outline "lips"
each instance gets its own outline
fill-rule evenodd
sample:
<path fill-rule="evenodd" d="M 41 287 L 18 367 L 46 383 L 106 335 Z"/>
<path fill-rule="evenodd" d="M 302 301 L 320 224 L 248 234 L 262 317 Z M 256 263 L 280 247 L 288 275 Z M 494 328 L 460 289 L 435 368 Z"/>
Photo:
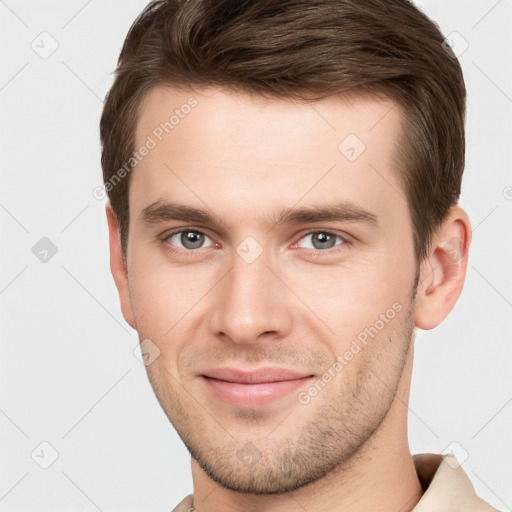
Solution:
<path fill-rule="evenodd" d="M 230 382 L 249 384 L 253 384 L 294 380 L 310 376 L 307 374 L 283 368 L 275 367 L 266 367 L 249 371 L 241 370 L 237 368 L 224 367 L 207 371 L 204 375 L 208 377 Z"/>
<path fill-rule="evenodd" d="M 267 367 L 251 370 L 242 370 L 238 368 L 224 367 L 206 371 L 201 377 L 210 393 L 224 402 L 237 407 L 257 408 L 265 406 L 278 399 L 286 396 L 310 382 L 314 377 L 313 375 L 284 368 L 274 367 Z"/>

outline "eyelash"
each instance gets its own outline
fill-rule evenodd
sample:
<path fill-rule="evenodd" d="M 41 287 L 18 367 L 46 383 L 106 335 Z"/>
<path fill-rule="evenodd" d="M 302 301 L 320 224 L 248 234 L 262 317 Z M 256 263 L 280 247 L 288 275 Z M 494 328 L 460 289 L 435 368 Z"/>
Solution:
<path fill-rule="evenodd" d="M 346 249 L 351 243 L 348 237 L 340 235 L 334 232 L 327 230 L 312 230 L 302 235 L 299 241 L 308 236 L 320 233 L 331 235 L 340 239 L 343 243 L 332 248 L 324 250 L 312 249 L 307 249 L 312 257 L 321 257 L 324 255 L 331 255 Z M 185 232 L 192 232 L 205 235 L 210 238 L 204 231 L 194 228 L 180 228 L 166 233 L 160 238 L 161 242 L 166 243 L 166 248 L 169 252 L 189 257 L 193 257 L 195 253 L 201 249 L 175 249 L 173 245 L 166 242 L 175 235 Z M 297 242 L 293 244 L 296 246 Z"/>

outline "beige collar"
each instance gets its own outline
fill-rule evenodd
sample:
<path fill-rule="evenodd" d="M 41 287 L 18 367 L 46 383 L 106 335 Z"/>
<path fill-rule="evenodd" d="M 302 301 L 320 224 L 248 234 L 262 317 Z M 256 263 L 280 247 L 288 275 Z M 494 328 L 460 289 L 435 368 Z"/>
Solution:
<path fill-rule="evenodd" d="M 425 491 L 422 497 L 412 512 L 488 512 L 496 510 L 476 495 L 474 488 L 469 478 L 460 465 L 453 454 L 441 455 L 428 453 L 414 455 L 413 459 L 419 479 Z"/>

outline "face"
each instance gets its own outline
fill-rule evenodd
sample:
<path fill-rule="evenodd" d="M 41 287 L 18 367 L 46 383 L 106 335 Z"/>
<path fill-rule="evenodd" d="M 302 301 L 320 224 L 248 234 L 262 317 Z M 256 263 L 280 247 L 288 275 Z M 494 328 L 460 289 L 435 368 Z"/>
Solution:
<path fill-rule="evenodd" d="M 242 492 L 265 493 L 285 492 L 316 480 L 352 458 L 377 429 L 391 408 L 403 371 L 414 328 L 414 296 L 417 275 L 410 218 L 393 159 L 393 149 L 401 130 L 401 112 L 392 102 L 363 98 L 332 98 L 309 104 L 235 94 L 212 89 L 190 92 L 161 87 L 153 89 L 142 106 L 134 146 L 153 146 L 132 172 L 129 193 L 130 222 L 127 261 L 129 294 L 121 298 L 126 316 L 157 357 L 147 367 L 148 376 L 161 406 L 203 471 L 222 486 Z M 173 113 L 172 128 L 161 128 Z"/>

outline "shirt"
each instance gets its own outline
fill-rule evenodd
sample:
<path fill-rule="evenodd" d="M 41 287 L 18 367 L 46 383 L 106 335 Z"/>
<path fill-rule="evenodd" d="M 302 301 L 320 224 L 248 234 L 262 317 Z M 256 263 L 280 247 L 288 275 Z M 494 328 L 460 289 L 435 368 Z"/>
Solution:
<path fill-rule="evenodd" d="M 423 496 L 411 512 L 500 512 L 476 495 L 470 479 L 459 464 L 455 456 L 451 454 L 443 455 L 426 453 L 413 455 L 413 460 L 418 477 L 424 491 Z M 172 512 L 194 512 L 193 503 L 193 495 L 190 494 L 174 508 Z"/>

